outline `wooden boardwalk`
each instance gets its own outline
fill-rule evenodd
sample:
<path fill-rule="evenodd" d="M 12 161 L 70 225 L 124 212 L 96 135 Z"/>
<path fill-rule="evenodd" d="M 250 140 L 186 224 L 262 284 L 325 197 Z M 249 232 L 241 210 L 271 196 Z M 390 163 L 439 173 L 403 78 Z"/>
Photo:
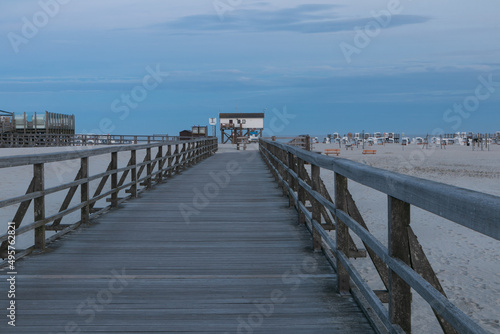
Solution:
<path fill-rule="evenodd" d="M 16 301 L 16 328 L 7 326 L 5 295 L 0 298 L 1 317 L 0 333 L 301 333 L 373 333 L 371 326 L 351 297 L 335 294 L 336 275 L 322 254 L 312 252 L 311 236 L 305 227 L 297 225 L 297 211 L 288 208 L 288 199 L 284 197 L 257 152 L 219 153 L 132 201 L 98 219 L 92 226 L 75 231 L 49 246 L 45 254 L 31 256 L 17 262 Z M 6 280 L 2 279 L 0 289 L 4 295 L 8 289 Z"/>

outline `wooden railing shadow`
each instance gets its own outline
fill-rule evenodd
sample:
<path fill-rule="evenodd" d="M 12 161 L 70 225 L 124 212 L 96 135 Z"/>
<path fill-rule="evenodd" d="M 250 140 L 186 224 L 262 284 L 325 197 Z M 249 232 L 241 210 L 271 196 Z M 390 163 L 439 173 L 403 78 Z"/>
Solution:
<path fill-rule="evenodd" d="M 495 239 L 500 240 L 500 198 L 494 196 L 378 169 L 348 160 L 321 155 L 284 144 L 261 138 L 260 149 L 264 160 L 274 175 L 284 194 L 289 197 L 290 205 L 297 209 L 300 223 L 306 224 L 312 234 L 314 251 L 324 251 L 338 273 L 338 292 L 353 294 L 369 317 L 376 317 L 382 324 L 382 331 L 393 333 L 411 333 L 411 289 L 415 290 L 432 308 L 444 333 L 488 333 L 448 300 L 440 283 L 410 225 L 410 207 L 413 205 Z M 387 194 L 389 211 L 388 220 L 389 239 L 387 248 L 370 233 L 348 189 L 348 179 Z M 386 289 L 382 291 L 373 291 L 348 258 L 365 257 L 367 252 L 368 253 Z M 320 176 L 321 168 L 335 172 L 335 195 L 333 200 Z M 350 231 L 354 232 L 362 241 L 366 251 L 358 249 L 351 237 Z M 329 235 L 328 230 L 335 230 L 335 240 Z M 310 163 L 310 176 L 304 165 Z"/>
<path fill-rule="evenodd" d="M 0 170 L 7 168 L 26 166 L 33 166 L 33 176 L 25 195 L 7 199 L 0 201 L 0 208 L 18 205 L 17 211 L 12 221 L 15 225 L 15 235 L 19 236 L 30 231 L 34 230 L 34 241 L 33 245 L 15 254 L 16 260 L 35 251 L 43 251 L 48 243 L 77 228 L 83 224 L 88 224 L 91 219 L 117 206 L 124 201 L 135 198 L 142 192 L 209 157 L 217 151 L 217 138 L 205 138 L 179 141 L 154 142 L 156 143 L 99 148 L 91 150 L 74 150 L 65 152 L 34 155 L 17 156 L 0 158 Z M 80 167 L 73 181 L 50 188 L 45 188 L 45 175 L 44 164 L 80 159 Z M 46 217 L 46 196 L 63 191 L 68 191 L 58 213 Z M 104 155 L 109 155 L 110 161 L 106 170 L 95 175 L 89 175 L 89 158 Z M 9 232 L 0 236 L 0 257 L 14 260 L 14 255 L 9 254 Z M 118 167 L 118 152 L 130 152 L 130 159 L 125 167 Z M 80 219 L 70 224 L 60 224 L 65 216 L 80 211 Z M 34 221 L 23 223 L 25 217 L 32 202 L 34 203 Z M 89 193 L 91 181 L 100 181 L 93 195 Z M 143 162 L 137 162 L 138 151 L 145 151 Z M 99 208 L 95 207 L 96 203 L 104 199 L 109 204 Z M 77 192 L 80 187 L 80 199 L 76 205 L 72 201 Z M 57 231 L 51 238 L 46 238 L 46 231 Z M 130 195 L 119 199 L 119 193 L 123 190 Z M 103 191 L 108 183 L 110 190 Z"/>

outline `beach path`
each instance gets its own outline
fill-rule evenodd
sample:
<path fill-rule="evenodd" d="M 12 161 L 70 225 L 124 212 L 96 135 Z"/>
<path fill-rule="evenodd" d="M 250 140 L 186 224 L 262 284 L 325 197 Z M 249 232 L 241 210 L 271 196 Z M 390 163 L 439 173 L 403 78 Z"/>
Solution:
<path fill-rule="evenodd" d="M 298 225 L 296 210 L 288 208 L 288 199 L 284 197 L 257 151 L 219 153 L 144 193 L 137 199 L 125 202 L 118 209 L 98 218 L 88 227 L 84 227 L 49 245 L 45 253 L 27 257 L 17 262 L 16 291 L 16 328 L 7 326 L 7 318 L 0 323 L 2 333 L 224 333 L 373 333 L 370 324 L 351 296 L 341 296 L 336 293 L 336 275 L 322 253 L 313 253 L 311 236 L 304 225 Z M 3 278 L 0 289 L 7 292 L 7 284 Z"/>

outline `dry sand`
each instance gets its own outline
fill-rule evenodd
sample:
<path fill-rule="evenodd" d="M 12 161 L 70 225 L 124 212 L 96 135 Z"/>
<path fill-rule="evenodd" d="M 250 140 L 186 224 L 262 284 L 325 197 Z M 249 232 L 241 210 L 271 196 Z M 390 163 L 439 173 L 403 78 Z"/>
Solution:
<path fill-rule="evenodd" d="M 487 330 L 493 333 L 500 333 L 499 317 L 500 311 L 500 251 L 499 242 L 412 206 L 412 226 L 443 286 L 450 300 Z M 489 151 L 474 150 L 470 147 L 458 146 L 449 146 L 444 150 L 439 148 L 427 149 L 414 145 L 403 147 L 397 144 L 365 148 L 378 150 L 376 155 L 361 155 L 362 147 L 351 150 L 341 149 L 340 158 L 346 158 L 372 166 L 500 196 L 500 146 L 492 145 Z M 349 188 L 371 232 L 385 244 L 387 240 L 387 200 L 386 195 L 350 181 Z M 32 173 L 32 167 L 2 169 L 0 173 L 0 200 L 24 194 L 29 184 Z M 441 333 L 439 327 L 426 303 L 414 292 L 414 333 Z M 46 187 L 73 180 L 79 168 L 79 160 L 46 165 Z M 352 260 L 367 282 L 375 289 L 383 289 L 371 262 L 367 259 Z M 24 149 L 0 149 L 0 156 L 7 156 L 72 150 L 81 148 L 28 148 Z M 109 155 L 90 158 L 90 169 L 91 175 L 105 170 L 109 162 Z M 60 193 L 47 198 L 47 215 L 57 212 L 66 193 Z M 5 233 L 7 223 L 14 215 L 16 206 L 0 209 L 0 233 Z M 333 172 L 322 171 L 322 176 L 329 190 L 333 195 Z M 25 247 L 32 244 L 33 237 L 27 233 L 20 241 L 19 247 Z M 315 144 L 314 149 L 321 152 L 326 148 L 339 148 L 334 144 Z M 119 153 L 119 166 L 124 166 L 130 156 L 126 153 Z M 219 152 L 234 151 L 235 145 L 220 145 Z M 74 215 L 63 220 L 62 224 L 77 220 L 78 216 Z M 32 208 L 24 221 L 32 221 Z M 250 144 L 248 150 L 257 150 L 258 144 Z M 97 185 L 97 181 L 91 185 L 92 192 Z"/>

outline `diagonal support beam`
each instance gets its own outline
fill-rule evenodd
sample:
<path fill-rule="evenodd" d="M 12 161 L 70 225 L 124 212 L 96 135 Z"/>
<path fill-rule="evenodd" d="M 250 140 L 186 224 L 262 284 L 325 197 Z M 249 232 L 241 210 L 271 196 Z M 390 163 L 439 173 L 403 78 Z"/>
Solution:
<path fill-rule="evenodd" d="M 437 290 L 443 295 L 447 297 L 438 279 L 419 242 L 411 227 L 412 226 L 408 226 L 408 236 L 410 248 L 411 266 L 415 271 L 427 281 Z M 433 309 L 433 311 L 442 329 L 445 334 L 458 334 L 458 332 L 441 316 Z"/>
<path fill-rule="evenodd" d="M 12 221 L 15 222 L 15 228 L 18 229 L 27 212 L 32 200 L 31 199 L 25 201 L 21 203 Z M 33 178 L 28 187 L 26 194 L 30 194 L 30 193 L 34 192 L 35 182 L 35 178 Z M 1 244 L 0 249 L 0 253 L 1 253 L 7 250 L 8 245 L 8 241 L 5 241 Z"/>
<path fill-rule="evenodd" d="M 72 186 L 69 190 L 63 202 L 59 211 L 60 212 L 61 212 L 67 209 L 77 190 L 79 186 L 78 185 L 76 186 Z M 62 218 L 58 218 L 48 228 L 55 230 L 57 230 L 57 226 L 59 226 L 62 220 Z M 82 170 L 80 169 L 75 178 L 75 182 L 76 181 L 80 179 L 82 174 Z"/>
<path fill-rule="evenodd" d="M 105 175 L 101 180 L 94 194 L 93 198 L 94 198 L 100 195 L 109 177 L 109 175 Z M 113 169 L 112 168 L 113 165 L 111 161 L 106 171 L 107 172 L 108 172 Z M 94 207 L 96 203 L 97 202 L 93 202 L 89 207 L 89 210 L 92 210 Z"/>
<path fill-rule="evenodd" d="M 388 289 L 388 268 L 381 258 L 379 257 L 363 242 L 364 246 L 366 249 L 385 287 Z M 346 196 L 348 210 L 348 214 L 365 229 L 369 231 L 367 226 L 357 207 L 356 203 L 352 197 L 351 193 L 347 189 Z"/>

